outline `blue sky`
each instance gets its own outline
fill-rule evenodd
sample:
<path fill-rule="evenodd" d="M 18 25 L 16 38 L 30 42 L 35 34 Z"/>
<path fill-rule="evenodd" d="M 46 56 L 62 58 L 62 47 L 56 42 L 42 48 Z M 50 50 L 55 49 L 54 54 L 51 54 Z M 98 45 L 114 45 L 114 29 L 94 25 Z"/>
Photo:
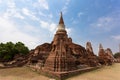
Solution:
<path fill-rule="evenodd" d="M 72 37 L 73 41 L 74 42 L 79 44 L 85 47 L 87 41 L 89 41 L 92 43 L 94 51 L 97 55 L 98 51 L 98 47 L 101 42 L 102 44 L 105 49 L 109 47 L 110 48 L 111 48 L 113 52 L 115 52 L 119 51 L 119 47 L 118 46 L 120 42 L 120 0 L 58 0 L 9 0 L 0 0 L 0 42 L 6 42 L 10 41 L 15 42 L 21 41 L 27 45 L 30 49 L 35 48 L 36 46 L 41 44 L 45 42 L 51 42 L 53 38 L 55 32 L 59 21 L 60 12 L 62 11 L 64 20 L 69 37 Z"/>

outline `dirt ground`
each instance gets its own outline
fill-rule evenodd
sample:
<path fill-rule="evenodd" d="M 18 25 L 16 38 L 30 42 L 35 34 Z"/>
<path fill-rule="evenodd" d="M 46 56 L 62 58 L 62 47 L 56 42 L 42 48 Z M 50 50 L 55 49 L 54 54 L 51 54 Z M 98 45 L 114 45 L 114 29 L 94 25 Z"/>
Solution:
<path fill-rule="evenodd" d="M 35 72 L 34 72 L 28 68 L 27 67 L 24 67 L 20 68 L 12 68 L 4 69 L 0 69 L 0 80 L 50 80 L 50 78 L 46 77 Z"/>
<path fill-rule="evenodd" d="M 120 63 L 117 63 L 111 66 L 106 66 L 100 69 L 99 69 L 89 72 L 75 76 L 72 77 L 67 79 L 68 80 L 120 80 Z M 28 68 L 27 67 L 24 67 L 20 68 L 14 68 L 4 69 L 0 69 L 0 80 L 54 80 L 56 79 L 52 79 L 44 76 L 32 71 Z"/>
<path fill-rule="evenodd" d="M 68 80 L 120 80 L 120 63 L 117 63 L 111 66 L 106 66 L 100 69 L 99 69 L 89 72 L 75 76 L 67 79 Z"/>

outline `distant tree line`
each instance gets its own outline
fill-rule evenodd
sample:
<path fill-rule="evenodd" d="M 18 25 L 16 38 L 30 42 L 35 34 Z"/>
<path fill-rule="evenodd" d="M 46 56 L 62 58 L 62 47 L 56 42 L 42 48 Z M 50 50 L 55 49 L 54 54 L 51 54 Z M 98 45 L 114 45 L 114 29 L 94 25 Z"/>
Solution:
<path fill-rule="evenodd" d="M 0 43 L 0 61 L 9 61 L 13 60 L 13 59 L 16 54 L 25 55 L 29 53 L 29 51 L 28 47 L 25 46 L 22 42 L 18 42 L 14 44 L 15 43 L 9 42 L 5 43 Z"/>
<path fill-rule="evenodd" d="M 118 52 L 114 54 L 115 59 L 116 58 L 120 58 L 120 52 Z"/>

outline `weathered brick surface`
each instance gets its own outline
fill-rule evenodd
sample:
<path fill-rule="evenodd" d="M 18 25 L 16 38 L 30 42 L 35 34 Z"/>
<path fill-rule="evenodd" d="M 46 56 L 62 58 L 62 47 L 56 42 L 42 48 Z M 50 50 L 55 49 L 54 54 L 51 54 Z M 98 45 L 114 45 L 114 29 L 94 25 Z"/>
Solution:
<path fill-rule="evenodd" d="M 54 36 L 53 41 L 49 44 L 50 43 L 46 43 L 36 47 L 33 52 L 30 56 L 29 61 L 30 67 L 32 64 L 32 68 L 34 68 L 36 70 L 45 74 L 49 74 L 51 76 L 56 77 L 60 79 L 62 79 L 69 76 L 81 73 L 81 72 L 85 72 L 96 68 L 101 65 L 112 64 L 112 63 L 114 60 L 114 58 L 112 52 L 109 48 L 105 51 L 100 43 L 99 52 L 98 56 L 96 56 L 93 51 L 92 44 L 89 42 L 86 43 L 86 48 L 85 48 L 80 45 L 76 44 L 72 42 L 72 38 L 69 38 L 67 34 L 67 32 L 65 28 L 64 21 L 62 15 L 62 13 L 60 19 L 58 26 L 58 28 L 55 35 Z M 89 67 L 93 67 L 94 68 L 89 68 Z"/>

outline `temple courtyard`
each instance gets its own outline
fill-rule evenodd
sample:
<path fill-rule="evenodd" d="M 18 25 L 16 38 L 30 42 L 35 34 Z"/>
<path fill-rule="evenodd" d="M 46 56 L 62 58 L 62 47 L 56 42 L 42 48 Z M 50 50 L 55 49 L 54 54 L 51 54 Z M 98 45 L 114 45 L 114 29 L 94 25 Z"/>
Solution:
<path fill-rule="evenodd" d="M 115 63 L 111 66 L 103 66 L 102 68 L 92 71 L 80 74 L 75 76 L 71 76 L 70 78 L 67 78 L 67 80 L 120 80 L 120 75 L 119 77 L 120 71 L 120 63 Z M 26 67 L 17 67 L 19 68 L 14 68 L 0 69 L 0 80 L 56 80 L 52 78 L 49 78 L 40 74 L 36 72 L 31 70 L 30 68 Z"/>

